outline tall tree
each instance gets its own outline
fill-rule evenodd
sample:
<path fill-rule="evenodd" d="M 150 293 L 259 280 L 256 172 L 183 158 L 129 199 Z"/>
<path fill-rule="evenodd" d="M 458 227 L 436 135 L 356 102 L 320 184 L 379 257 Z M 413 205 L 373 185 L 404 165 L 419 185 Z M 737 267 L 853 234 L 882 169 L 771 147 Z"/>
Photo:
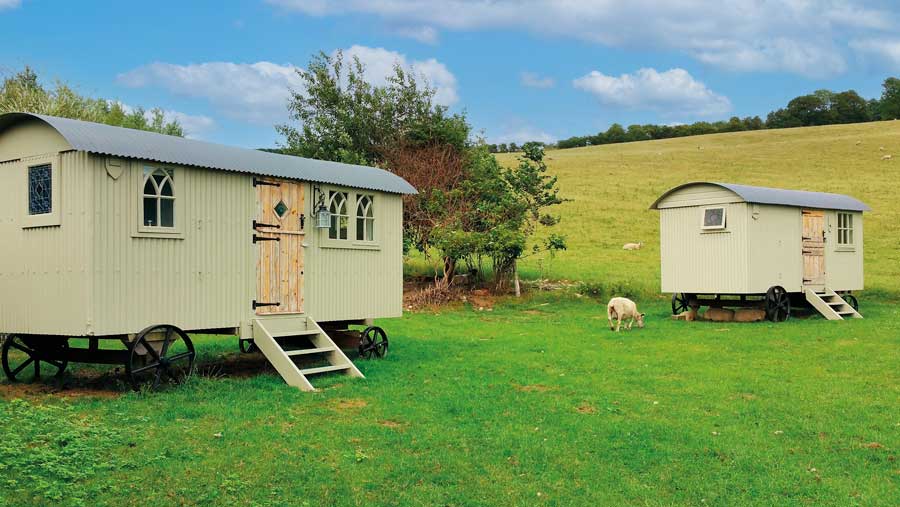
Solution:
<path fill-rule="evenodd" d="M 5 79 L 0 87 L 0 113 L 13 112 L 29 112 L 82 120 L 179 136 L 184 136 L 183 128 L 177 120 L 166 121 L 163 111 L 158 108 L 147 111 L 142 108 L 126 109 L 120 102 L 80 95 L 65 83 L 57 81 L 53 87 L 48 89 L 41 84 L 38 75 L 27 65 L 23 70 Z"/>
<path fill-rule="evenodd" d="M 853 90 L 849 90 L 839 93 L 833 94 L 831 102 L 832 118 L 835 123 L 853 123 L 866 122 L 871 120 L 869 113 L 867 102 Z"/>
<path fill-rule="evenodd" d="M 900 119 L 900 79 L 894 77 L 890 77 L 885 80 L 883 84 L 883 91 L 880 102 L 879 111 L 881 119 L 886 120 Z"/>

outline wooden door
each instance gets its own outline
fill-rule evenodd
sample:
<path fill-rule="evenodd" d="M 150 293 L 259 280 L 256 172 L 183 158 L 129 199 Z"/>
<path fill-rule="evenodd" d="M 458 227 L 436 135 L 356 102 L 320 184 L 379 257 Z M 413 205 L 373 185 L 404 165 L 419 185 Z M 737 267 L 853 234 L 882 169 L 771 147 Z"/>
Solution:
<path fill-rule="evenodd" d="M 825 219 L 823 211 L 802 210 L 803 225 L 802 248 L 804 271 L 803 284 L 813 286 L 825 286 Z"/>
<path fill-rule="evenodd" d="M 257 199 L 258 208 L 256 221 L 254 225 L 254 241 L 258 248 L 256 314 L 261 315 L 291 313 L 303 313 L 303 287 L 304 271 L 303 248 L 305 222 L 304 209 L 304 186 L 300 183 L 275 179 L 264 180 L 256 179 Z"/>

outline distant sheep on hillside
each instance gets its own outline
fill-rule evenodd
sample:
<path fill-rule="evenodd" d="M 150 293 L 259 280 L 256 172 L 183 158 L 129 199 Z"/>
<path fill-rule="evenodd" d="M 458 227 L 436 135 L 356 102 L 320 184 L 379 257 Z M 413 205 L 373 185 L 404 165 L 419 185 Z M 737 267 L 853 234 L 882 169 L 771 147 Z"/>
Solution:
<path fill-rule="evenodd" d="M 892 155 L 885 155 L 881 157 L 881 160 L 885 161 L 890 160 L 892 159 Z"/>
<path fill-rule="evenodd" d="M 623 246 L 623 250 L 627 250 L 629 251 L 634 250 L 638 250 L 642 248 L 643 244 L 644 243 L 640 242 L 638 243 L 627 243 Z"/>

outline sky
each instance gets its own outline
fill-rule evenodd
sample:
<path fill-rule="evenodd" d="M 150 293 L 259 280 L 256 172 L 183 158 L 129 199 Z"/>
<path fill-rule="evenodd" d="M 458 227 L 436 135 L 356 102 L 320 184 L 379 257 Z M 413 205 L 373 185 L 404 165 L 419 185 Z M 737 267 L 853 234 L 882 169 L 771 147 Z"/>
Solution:
<path fill-rule="evenodd" d="M 900 2 L 885 0 L 457 0 L 434 1 L 394 0 L 90 1 L 0 0 L 0 73 L 9 75 L 29 64 L 47 82 L 63 80 L 84 94 L 117 100 L 130 106 L 159 107 L 181 122 L 190 137 L 245 147 L 274 147 L 282 140 L 273 125 L 290 122 L 286 106 L 290 91 L 302 87 L 298 74 L 319 51 L 357 56 L 367 67 L 367 80 L 379 85 L 396 61 L 425 78 L 436 90 L 436 100 L 454 112 L 465 113 L 476 131 L 490 142 L 549 141 L 606 130 L 613 122 L 674 124 L 766 114 L 794 97 L 819 89 L 855 89 L 865 98 L 879 97 L 883 79 L 900 73 Z"/>

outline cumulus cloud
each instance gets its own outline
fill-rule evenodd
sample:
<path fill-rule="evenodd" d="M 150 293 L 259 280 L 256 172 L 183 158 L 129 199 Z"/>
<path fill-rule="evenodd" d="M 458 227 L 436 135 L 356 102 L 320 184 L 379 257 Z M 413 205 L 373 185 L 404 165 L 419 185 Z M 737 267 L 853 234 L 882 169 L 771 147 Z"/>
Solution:
<path fill-rule="evenodd" d="M 311 16 L 325 16 L 359 14 L 379 18 L 386 24 L 433 27 L 448 30 L 520 29 L 544 35 L 576 38 L 609 46 L 631 48 L 649 47 L 680 51 L 709 64 L 739 71 L 785 71 L 818 78 L 845 71 L 844 52 L 848 49 L 845 40 L 873 31 L 895 32 L 897 15 L 878 0 L 684 0 L 676 2 L 660 2 L 656 0 L 632 0 L 625 2 L 606 0 L 447 0 L 440 2 L 423 2 L 419 0 L 266 0 L 279 8 Z"/>
<path fill-rule="evenodd" d="M 358 58 L 365 66 L 365 80 L 374 85 L 383 85 L 387 83 L 386 78 L 393 73 L 394 66 L 398 64 L 407 69 L 411 69 L 416 75 L 424 78 L 436 90 L 435 102 L 448 106 L 455 104 L 459 99 L 457 91 L 457 80 L 454 74 L 442 63 L 433 58 L 419 61 L 409 61 L 403 54 L 385 49 L 355 45 L 343 50 L 346 59 Z"/>
<path fill-rule="evenodd" d="M 394 33 L 401 36 L 413 39 L 426 44 L 437 44 L 439 37 L 438 31 L 434 28 L 430 26 L 399 26 L 393 30 Z"/>
<path fill-rule="evenodd" d="M 178 111 L 167 109 L 162 109 L 163 117 L 166 124 L 176 119 L 182 127 L 186 138 L 202 139 L 209 132 L 216 127 L 216 122 L 210 117 L 203 115 L 193 115 Z M 126 103 L 119 101 L 109 101 L 110 105 L 114 102 L 121 106 L 126 113 L 130 113 L 134 111 L 134 107 Z M 148 121 L 152 120 L 153 114 L 151 110 L 145 110 L 144 116 Z"/>
<path fill-rule="evenodd" d="M 852 40 L 849 45 L 859 52 L 866 59 L 873 59 L 880 63 L 886 63 L 894 69 L 900 69 L 900 39 L 869 39 Z"/>
<path fill-rule="evenodd" d="M 617 77 L 604 74 L 596 70 L 573 81 L 575 87 L 590 93 L 607 105 L 630 109 L 641 109 L 657 111 L 666 116 L 681 116 L 685 115 L 708 116 L 720 115 L 731 111 L 731 103 L 727 97 L 716 94 L 703 83 L 695 79 L 684 69 L 676 68 L 661 72 L 651 68 L 643 68 L 631 74 L 623 74 Z"/>
<path fill-rule="evenodd" d="M 555 84 L 555 80 L 550 77 L 544 77 L 532 72 L 522 72 L 520 75 L 521 84 L 526 87 L 543 89 L 552 88 Z"/>
<path fill-rule="evenodd" d="M 544 142 L 548 144 L 556 142 L 557 137 L 540 129 L 536 128 L 526 120 L 522 118 L 510 118 L 498 129 L 501 133 L 497 135 L 487 135 L 488 142 L 496 144 L 505 143 L 514 143 L 521 145 L 527 142 L 534 141 Z"/>
<path fill-rule="evenodd" d="M 19 7 L 21 4 L 21 0 L 0 0 L 0 11 L 8 9 L 13 9 Z"/>
<path fill-rule="evenodd" d="M 224 62 L 212 62 L 197 64 L 181 65 L 159 62 L 148 64 L 119 75 L 118 83 L 135 88 L 158 87 L 178 95 L 205 99 L 227 116 L 256 123 L 267 124 L 286 119 L 290 90 L 302 87 L 302 79 L 297 73 L 298 68 L 288 64 L 281 65 L 264 61 L 251 64 Z"/>

